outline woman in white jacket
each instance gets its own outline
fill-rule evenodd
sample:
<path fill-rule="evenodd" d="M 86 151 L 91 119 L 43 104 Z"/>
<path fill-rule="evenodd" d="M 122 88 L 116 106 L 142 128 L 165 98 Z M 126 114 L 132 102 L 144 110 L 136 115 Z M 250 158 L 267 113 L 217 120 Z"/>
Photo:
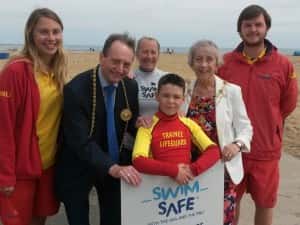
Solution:
<path fill-rule="evenodd" d="M 241 152 L 250 152 L 250 143 L 252 136 L 252 127 L 246 111 L 241 92 L 240 87 L 223 80 L 216 75 L 218 67 L 221 62 L 221 56 L 217 46 L 211 41 L 203 40 L 195 43 L 190 49 L 188 57 L 188 63 L 196 75 L 196 80 L 191 82 L 187 90 L 186 103 L 184 109 L 188 116 L 199 124 L 209 137 L 218 144 L 222 150 L 222 156 L 225 164 L 224 185 L 224 225 L 231 225 L 234 218 L 236 200 L 235 185 L 241 182 L 243 175 L 243 167 L 242 163 Z"/>

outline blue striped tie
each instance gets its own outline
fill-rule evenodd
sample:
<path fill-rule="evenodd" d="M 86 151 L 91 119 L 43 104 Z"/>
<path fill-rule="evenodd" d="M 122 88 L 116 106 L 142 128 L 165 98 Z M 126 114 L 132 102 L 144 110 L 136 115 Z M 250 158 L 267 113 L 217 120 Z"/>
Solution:
<path fill-rule="evenodd" d="M 114 92 L 116 87 L 114 85 L 110 85 L 105 87 L 104 86 L 106 101 L 106 111 L 107 119 L 106 123 L 107 127 L 107 133 L 108 147 L 108 151 L 113 161 L 118 162 L 119 156 L 119 151 L 118 140 L 116 131 L 115 127 L 114 110 Z"/>

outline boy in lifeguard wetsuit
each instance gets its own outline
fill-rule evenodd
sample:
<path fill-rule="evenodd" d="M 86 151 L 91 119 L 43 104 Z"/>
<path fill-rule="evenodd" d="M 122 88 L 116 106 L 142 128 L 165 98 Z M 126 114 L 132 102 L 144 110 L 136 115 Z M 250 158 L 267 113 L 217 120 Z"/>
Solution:
<path fill-rule="evenodd" d="M 215 164 L 220 158 L 220 151 L 217 145 L 211 141 L 197 124 L 193 121 L 185 117 L 178 115 L 179 110 L 184 101 L 185 85 L 185 81 L 179 76 L 175 74 L 166 74 L 158 81 L 158 89 L 156 95 L 156 99 L 159 104 L 159 110 L 153 117 L 153 123 L 150 128 L 140 127 L 136 137 L 133 153 L 133 165 L 140 172 L 149 174 L 167 176 L 172 177 L 178 184 L 185 184 L 192 180 L 196 176 L 203 172 Z M 197 147 L 201 154 L 195 162 L 191 162 L 191 155 L 192 143 Z"/>

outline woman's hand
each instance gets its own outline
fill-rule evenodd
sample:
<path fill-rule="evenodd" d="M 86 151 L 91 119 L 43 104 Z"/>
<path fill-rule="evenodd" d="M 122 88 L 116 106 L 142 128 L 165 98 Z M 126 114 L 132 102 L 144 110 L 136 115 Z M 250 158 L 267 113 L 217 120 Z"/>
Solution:
<path fill-rule="evenodd" d="M 236 144 L 232 143 L 229 144 L 224 146 L 222 153 L 222 157 L 223 161 L 229 161 L 238 153 L 240 149 L 239 148 Z"/>

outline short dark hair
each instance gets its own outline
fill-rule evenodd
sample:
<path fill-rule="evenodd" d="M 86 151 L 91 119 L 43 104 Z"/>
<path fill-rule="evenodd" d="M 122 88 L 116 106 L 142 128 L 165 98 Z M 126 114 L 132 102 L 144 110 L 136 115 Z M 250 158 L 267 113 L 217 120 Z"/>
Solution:
<path fill-rule="evenodd" d="M 140 38 L 137 43 L 137 47 L 136 50 L 137 53 L 140 48 L 140 44 L 141 46 L 142 41 L 147 40 L 156 42 L 158 53 L 160 53 L 160 44 L 157 39 L 156 39 L 152 37 L 149 37 L 145 36 L 141 38 Z"/>
<path fill-rule="evenodd" d="M 119 41 L 127 46 L 131 49 L 132 49 L 133 53 L 135 52 L 135 39 L 131 37 L 130 37 L 128 33 L 120 34 L 114 33 L 116 34 L 111 34 L 106 40 L 105 42 L 102 50 L 102 54 L 105 56 L 107 56 L 108 52 L 112 45 L 114 41 Z"/>
<path fill-rule="evenodd" d="M 171 73 L 167 73 L 159 79 L 157 92 L 159 92 L 162 86 L 169 84 L 175 85 L 181 88 L 182 88 L 184 94 L 185 92 L 185 80 L 180 76 L 176 74 Z"/>
<path fill-rule="evenodd" d="M 268 30 L 271 26 L 271 18 L 267 11 L 262 7 L 258 5 L 250 5 L 243 9 L 239 16 L 237 24 L 237 31 L 240 32 L 241 32 L 241 27 L 242 21 L 252 19 L 257 17 L 261 15 L 261 13 L 264 17 L 264 19 Z"/>

